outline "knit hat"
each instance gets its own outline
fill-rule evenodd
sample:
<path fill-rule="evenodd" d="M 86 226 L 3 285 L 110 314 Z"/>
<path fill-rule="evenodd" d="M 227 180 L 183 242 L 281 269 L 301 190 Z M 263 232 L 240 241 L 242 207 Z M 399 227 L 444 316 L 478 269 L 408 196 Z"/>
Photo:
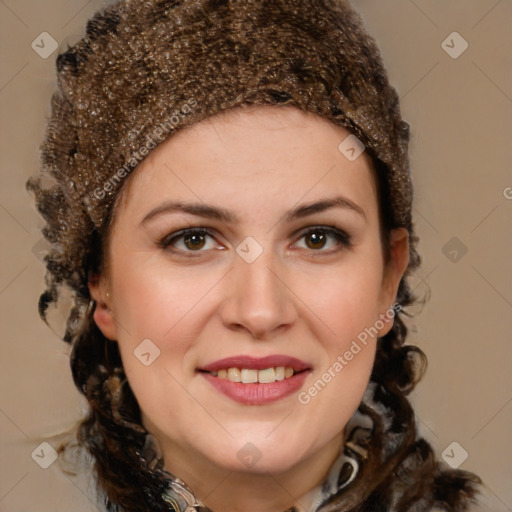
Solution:
<path fill-rule="evenodd" d="M 57 58 L 58 87 L 52 98 L 52 112 L 42 147 L 42 167 L 38 175 L 28 180 L 27 187 L 35 191 L 37 206 L 47 221 L 43 233 L 52 245 L 47 257 L 47 291 L 41 296 L 40 311 L 43 316 L 48 304 L 57 300 L 59 286 L 66 283 L 75 294 L 75 309 L 68 322 L 77 322 L 89 300 L 88 274 L 97 264 L 101 236 L 107 231 L 114 202 L 128 175 L 157 145 L 177 131 L 211 116 L 243 104 L 279 105 L 290 104 L 304 111 L 314 113 L 350 131 L 378 163 L 390 212 L 390 227 L 406 226 L 410 236 L 410 270 L 419 264 L 411 219 L 412 189 L 408 159 L 409 125 L 401 119 L 398 96 L 390 85 L 375 41 L 366 34 L 360 18 L 345 0 L 124 0 L 115 2 L 88 22 L 85 37 Z M 69 331 L 64 339 L 72 339 Z"/>

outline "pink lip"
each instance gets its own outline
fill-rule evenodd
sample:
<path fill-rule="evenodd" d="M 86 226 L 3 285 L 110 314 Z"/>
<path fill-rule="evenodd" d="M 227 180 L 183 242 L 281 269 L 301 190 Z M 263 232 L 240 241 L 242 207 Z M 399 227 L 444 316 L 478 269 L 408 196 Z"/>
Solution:
<path fill-rule="evenodd" d="M 303 384 L 305 378 L 309 375 L 310 371 L 303 371 L 288 378 L 283 380 L 265 384 L 255 383 L 245 384 L 232 382 L 227 379 L 222 379 L 205 372 L 200 374 L 216 389 L 234 401 L 248 405 L 264 405 L 281 399 L 299 390 Z"/>
<path fill-rule="evenodd" d="M 249 405 L 262 405 L 277 401 L 299 390 L 302 386 L 304 381 L 311 371 L 311 366 L 296 358 L 283 355 L 274 355 L 261 358 L 239 355 L 215 361 L 198 369 L 201 375 L 216 389 L 234 401 Z M 283 380 L 265 384 L 257 383 L 248 384 L 232 382 L 227 379 L 221 379 L 209 373 L 224 369 L 234 368 L 260 370 L 281 366 L 291 368 L 297 373 L 291 377 Z"/>
<path fill-rule="evenodd" d="M 212 372 L 222 369 L 235 368 L 261 370 L 269 368 L 282 366 L 291 368 L 298 372 L 305 370 L 310 369 L 310 365 L 296 358 L 283 355 L 274 355 L 261 358 L 252 357 L 250 356 L 240 355 L 222 359 L 208 364 L 202 367 L 198 368 L 199 371 Z"/>

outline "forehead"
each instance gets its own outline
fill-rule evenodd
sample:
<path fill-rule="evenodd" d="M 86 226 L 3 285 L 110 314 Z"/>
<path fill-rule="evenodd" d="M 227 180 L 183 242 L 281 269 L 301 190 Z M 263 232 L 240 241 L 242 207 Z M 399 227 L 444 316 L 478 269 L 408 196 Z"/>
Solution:
<path fill-rule="evenodd" d="M 290 207 L 301 200 L 310 201 L 337 192 L 344 193 L 356 202 L 363 204 L 365 209 L 374 210 L 377 197 L 373 168 L 370 157 L 364 152 L 352 162 L 339 149 L 351 132 L 314 114 L 304 112 L 294 107 L 244 106 L 232 109 L 181 130 L 159 145 L 131 174 L 124 185 L 117 213 L 129 205 L 131 212 L 162 200 L 177 198 L 196 202 L 201 201 L 221 205 L 225 203 L 242 210 L 259 211 L 284 202 Z"/>

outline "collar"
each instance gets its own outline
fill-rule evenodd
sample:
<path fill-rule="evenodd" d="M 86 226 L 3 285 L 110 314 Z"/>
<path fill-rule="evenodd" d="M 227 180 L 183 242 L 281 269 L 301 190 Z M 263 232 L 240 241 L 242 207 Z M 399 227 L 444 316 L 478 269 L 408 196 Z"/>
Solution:
<path fill-rule="evenodd" d="M 355 479 L 359 471 L 359 462 L 345 450 L 340 454 L 331 467 L 327 476 L 323 483 L 314 488 L 300 499 L 307 503 L 311 503 L 310 507 L 307 509 L 300 508 L 306 512 L 316 512 L 322 503 L 348 485 Z M 287 512 L 299 512 L 294 507 Z"/>
<path fill-rule="evenodd" d="M 359 428 L 355 427 L 346 441 L 342 451 L 331 466 L 327 476 L 323 482 L 304 495 L 300 500 L 311 504 L 307 510 L 298 504 L 288 509 L 284 512 L 316 512 L 322 503 L 348 485 L 355 479 L 359 472 L 361 460 L 366 458 L 366 450 L 353 440 L 354 435 Z M 214 512 L 202 502 L 196 498 L 188 485 L 173 474 L 169 481 L 169 486 L 162 498 L 178 512 Z"/>

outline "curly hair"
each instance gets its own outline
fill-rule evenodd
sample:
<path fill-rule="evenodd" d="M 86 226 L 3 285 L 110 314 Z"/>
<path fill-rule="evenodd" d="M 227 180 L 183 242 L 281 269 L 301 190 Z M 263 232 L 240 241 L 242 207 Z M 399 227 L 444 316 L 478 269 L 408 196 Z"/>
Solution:
<path fill-rule="evenodd" d="M 119 195 L 128 176 L 149 151 L 178 130 L 239 105 L 291 105 L 324 118 L 356 135 L 372 159 L 377 185 L 385 254 L 389 259 L 389 235 L 392 228 L 405 227 L 409 234 L 409 265 L 398 287 L 397 302 L 401 307 L 389 332 L 378 340 L 376 357 L 367 392 L 357 411 L 371 420 L 372 426 L 358 442 L 366 454 L 360 473 L 351 485 L 321 505 L 321 512 L 427 511 L 435 507 L 445 511 L 462 512 L 474 501 L 481 479 L 466 471 L 445 469 L 435 458 L 431 444 L 418 436 L 413 409 L 407 397 L 426 370 L 426 355 L 417 347 L 405 344 L 407 329 L 402 314 L 417 301 L 407 280 L 420 264 L 412 218 L 412 188 L 408 158 L 409 125 L 401 118 L 398 96 L 389 82 L 375 41 L 365 32 L 361 19 L 345 0 L 121 0 L 97 13 L 88 23 L 84 37 L 57 58 L 58 87 L 52 98 L 52 111 L 43 143 L 41 171 L 27 183 L 46 222 L 42 232 L 52 246 L 46 258 L 46 288 L 38 304 L 43 320 L 65 290 L 72 290 L 74 304 L 68 316 L 64 340 L 72 345 L 71 366 L 74 382 L 89 404 L 89 411 L 78 427 L 78 441 L 93 457 L 98 486 L 108 511 L 180 511 L 161 497 L 169 483 L 169 473 L 147 456 L 147 430 L 142 426 L 140 409 L 126 378 L 117 344 L 106 339 L 95 323 L 88 282 L 104 265 L 105 246 Z"/>

